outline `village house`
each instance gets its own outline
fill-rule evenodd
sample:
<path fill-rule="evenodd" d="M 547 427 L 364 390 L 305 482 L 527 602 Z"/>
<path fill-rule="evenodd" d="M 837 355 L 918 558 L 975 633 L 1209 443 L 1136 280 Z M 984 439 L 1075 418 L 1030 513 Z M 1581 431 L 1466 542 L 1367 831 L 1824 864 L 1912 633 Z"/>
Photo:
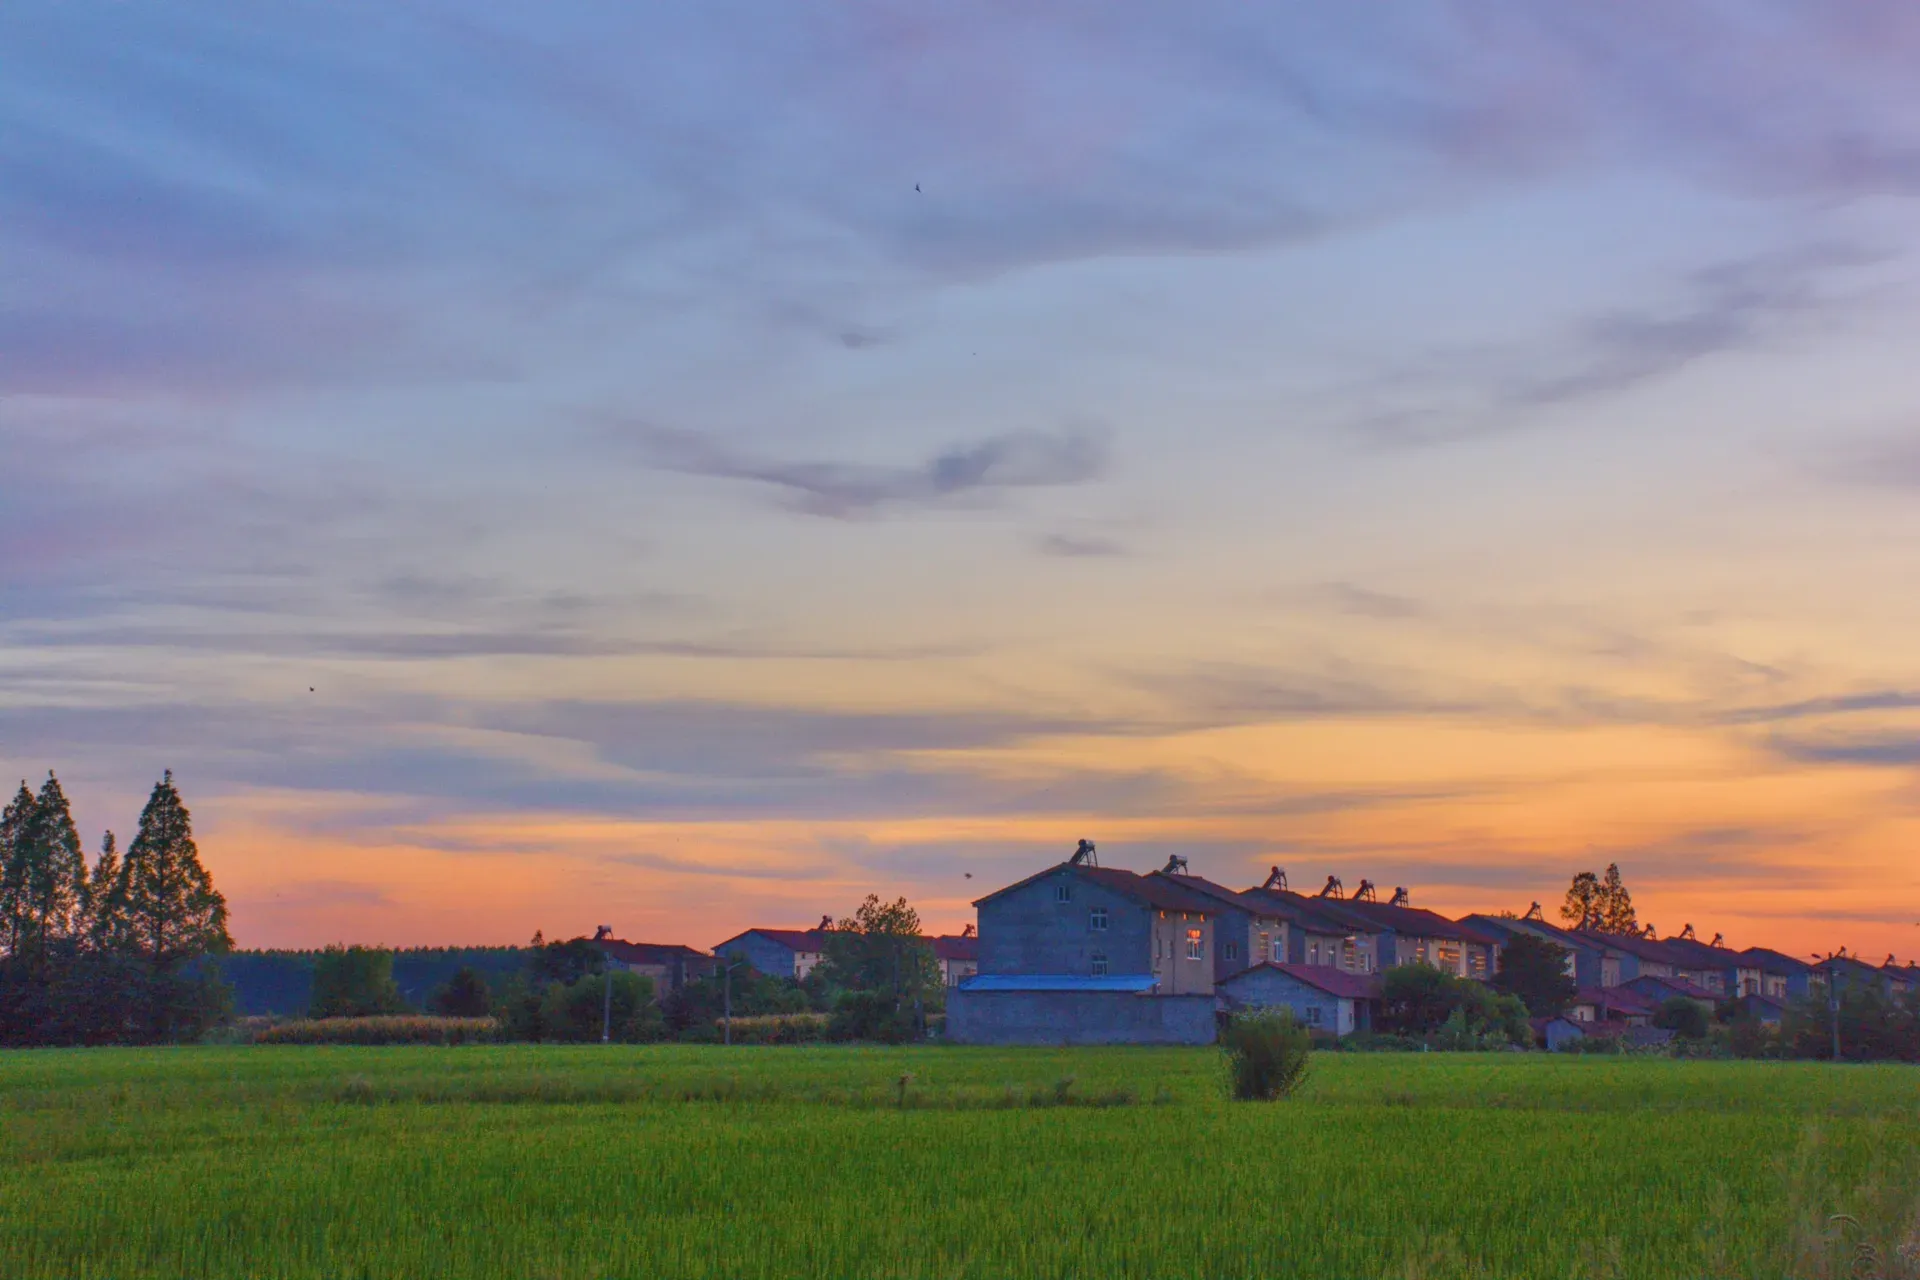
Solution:
<path fill-rule="evenodd" d="M 1756 995 L 1780 1002 L 1806 998 L 1810 990 L 1811 966 L 1797 958 L 1762 947 L 1751 947 L 1733 956 L 1730 979 L 1732 992 L 1741 996 Z"/>
<path fill-rule="evenodd" d="M 1379 931 L 1371 923 L 1341 910 L 1341 888 L 1339 880 L 1331 876 L 1319 896 L 1311 897 L 1289 890 L 1285 871 L 1275 866 L 1261 886 L 1243 891 L 1243 895 L 1286 923 L 1284 956 L 1270 953 L 1269 959 L 1294 964 L 1334 968 L 1346 973 L 1374 973 L 1381 968 Z"/>
<path fill-rule="evenodd" d="M 947 1037 L 962 1043 L 1210 1043 L 1214 1037 L 1214 922 L 1221 909 L 1214 900 L 1165 878 L 1098 866 L 1095 846 L 1084 840 L 1070 859 L 975 901 L 979 924 L 977 974 L 961 981 L 948 996 Z"/>
<path fill-rule="evenodd" d="M 1712 1013 L 1720 997 L 1715 993 L 1680 977 L 1661 977 L 1649 974 L 1643 974 L 1622 984 L 1623 989 L 1633 991 L 1661 1004 L 1675 998 L 1685 998 L 1699 1005 L 1708 1014 Z"/>
<path fill-rule="evenodd" d="M 1372 1030 L 1383 984 L 1380 974 L 1353 974 L 1332 966 L 1283 963 L 1266 961 L 1240 971 L 1220 984 L 1221 1007 L 1228 1012 L 1257 1008 L 1288 1008 L 1309 1030 L 1339 1036 Z"/>
<path fill-rule="evenodd" d="M 966 925 L 960 935 L 945 935 L 933 937 L 929 941 L 939 967 L 942 985 L 951 989 L 962 980 L 978 972 L 978 942 L 974 925 Z"/>
<path fill-rule="evenodd" d="M 1483 933 L 1501 938 L 1503 947 L 1506 939 L 1517 933 L 1524 933 L 1551 942 L 1567 952 L 1567 974 L 1581 987 L 1596 987 L 1618 985 L 1620 952 L 1591 937 L 1561 928 L 1546 921 L 1540 904 L 1534 901 L 1525 914 L 1496 916 L 1474 914 L 1463 917 L 1461 923 Z"/>
<path fill-rule="evenodd" d="M 1189 873 L 1186 859 L 1175 854 L 1163 869 L 1151 876 L 1210 900 L 1217 912 L 1213 920 L 1213 973 L 1216 984 L 1254 964 L 1266 961 L 1287 959 L 1290 941 L 1289 923 L 1301 920 L 1298 912 L 1264 894 L 1242 893 Z"/>
<path fill-rule="evenodd" d="M 707 976 L 714 970 L 715 957 L 684 945 L 636 943 L 602 936 L 596 940 L 611 967 L 651 978 L 656 992 L 662 994 L 681 990 L 687 982 Z"/>
<path fill-rule="evenodd" d="M 1629 987 L 1579 987 L 1564 1016 L 1578 1023 L 1591 1024 L 1614 1022 L 1630 1026 L 1650 1025 L 1653 1017 L 1658 1011 L 1660 1001 Z"/>
<path fill-rule="evenodd" d="M 1334 904 L 1341 913 L 1358 918 L 1361 927 L 1370 927 L 1375 938 L 1378 968 L 1415 963 L 1426 964 L 1458 977 L 1489 981 L 1497 970 L 1500 936 L 1411 905 L 1408 889 L 1397 887 L 1392 900 L 1383 904 L 1373 900 L 1371 885 L 1364 881 L 1354 897 Z"/>
<path fill-rule="evenodd" d="M 803 980 L 824 957 L 824 935 L 832 926 L 831 918 L 823 916 L 820 925 L 810 930 L 770 928 L 753 928 L 714 946 L 714 956 L 726 959 L 743 959 L 757 971 L 765 975 Z"/>

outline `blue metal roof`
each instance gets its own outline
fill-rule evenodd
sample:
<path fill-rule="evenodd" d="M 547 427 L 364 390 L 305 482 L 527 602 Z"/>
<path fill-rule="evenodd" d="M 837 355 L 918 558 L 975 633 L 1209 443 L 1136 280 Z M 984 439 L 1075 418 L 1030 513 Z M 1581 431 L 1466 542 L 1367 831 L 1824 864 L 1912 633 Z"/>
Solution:
<path fill-rule="evenodd" d="M 1141 993 L 1151 991 L 1158 982 L 1151 974 L 1088 976 L 1059 974 L 978 974 L 964 979 L 958 984 L 962 991 L 1005 991 L 1012 992 L 1067 991 Z"/>

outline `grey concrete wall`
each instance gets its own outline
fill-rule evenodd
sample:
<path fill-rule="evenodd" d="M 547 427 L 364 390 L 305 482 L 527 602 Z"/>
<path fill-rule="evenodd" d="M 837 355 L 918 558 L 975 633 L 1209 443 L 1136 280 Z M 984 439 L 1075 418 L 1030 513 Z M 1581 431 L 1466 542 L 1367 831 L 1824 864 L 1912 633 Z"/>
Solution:
<path fill-rule="evenodd" d="M 1136 1044 L 1204 1045 L 1215 1042 L 1215 1003 L 1211 995 L 1150 996 L 1105 992 L 974 992 L 957 989 L 947 995 L 946 1038 L 954 1043 L 988 1045 L 1030 1044 L 1061 1045 Z"/>
<path fill-rule="evenodd" d="M 773 977 L 790 978 L 795 977 L 795 953 L 786 946 L 758 935 L 748 935 L 725 944 L 719 954 L 729 958 L 743 957 L 760 973 Z"/>
<path fill-rule="evenodd" d="M 1291 1009 L 1300 1022 L 1314 1029 L 1344 1036 L 1356 1029 L 1354 1002 L 1319 990 L 1283 972 L 1272 969 L 1258 969 L 1236 979 L 1221 993 L 1228 1009 L 1268 1007 Z"/>
<path fill-rule="evenodd" d="M 1105 954 L 1109 975 L 1152 973 L 1153 913 L 1148 907 L 1075 875 L 1064 866 L 1054 873 L 983 903 L 978 907 L 980 974 L 1049 974 L 1092 975 L 1094 954 Z M 1105 908 L 1108 928 L 1098 931 L 1091 926 L 1094 908 Z M 1063 883 L 1069 887 L 1070 900 L 1058 902 L 1056 888 Z"/>

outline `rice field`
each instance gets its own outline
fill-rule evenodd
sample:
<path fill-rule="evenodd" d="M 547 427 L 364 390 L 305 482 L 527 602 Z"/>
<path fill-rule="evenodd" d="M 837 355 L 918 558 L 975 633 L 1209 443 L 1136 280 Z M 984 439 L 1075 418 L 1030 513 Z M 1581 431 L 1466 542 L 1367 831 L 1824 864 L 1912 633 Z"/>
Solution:
<path fill-rule="evenodd" d="M 1203 1050 L 526 1046 L 266 1047 L 0 1053 L 0 1273 L 8 1277 L 1031 1277 L 1100 1276 L 1397 1277 L 1798 1277 L 1851 1275 L 1862 1244 L 1896 1277 L 1920 1188 L 1920 1074 L 1914 1068 L 1497 1055 L 1318 1055 L 1306 1089 L 1289 1103 L 1235 1104 L 1221 1098 L 1217 1055 Z"/>

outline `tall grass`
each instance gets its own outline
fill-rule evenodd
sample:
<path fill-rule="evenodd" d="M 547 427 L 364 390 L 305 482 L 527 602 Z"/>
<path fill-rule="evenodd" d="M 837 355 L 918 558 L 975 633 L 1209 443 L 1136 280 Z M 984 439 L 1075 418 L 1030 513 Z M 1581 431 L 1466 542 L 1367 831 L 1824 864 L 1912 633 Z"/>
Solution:
<path fill-rule="evenodd" d="M 1324 1055 L 1288 1107 L 1246 1108 L 1220 1099 L 1215 1051 L 643 1047 L 489 1045 L 465 1047 L 32 1051 L 0 1056 L 0 1270 L 7 1277 L 277 1276 L 574 1277 L 1324 1275 L 1346 1277 L 1741 1277 L 1745 1280 L 1825 1280 L 1834 1251 L 1872 1243 L 1884 1268 L 1897 1242 L 1901 1192 L 1920 1185 L 1920 1076 L 1912 1068 L 1454 1055 Z M 1105 1095 L 1126 1095 L 1135 1105 L 1089 1105 Z"/>

